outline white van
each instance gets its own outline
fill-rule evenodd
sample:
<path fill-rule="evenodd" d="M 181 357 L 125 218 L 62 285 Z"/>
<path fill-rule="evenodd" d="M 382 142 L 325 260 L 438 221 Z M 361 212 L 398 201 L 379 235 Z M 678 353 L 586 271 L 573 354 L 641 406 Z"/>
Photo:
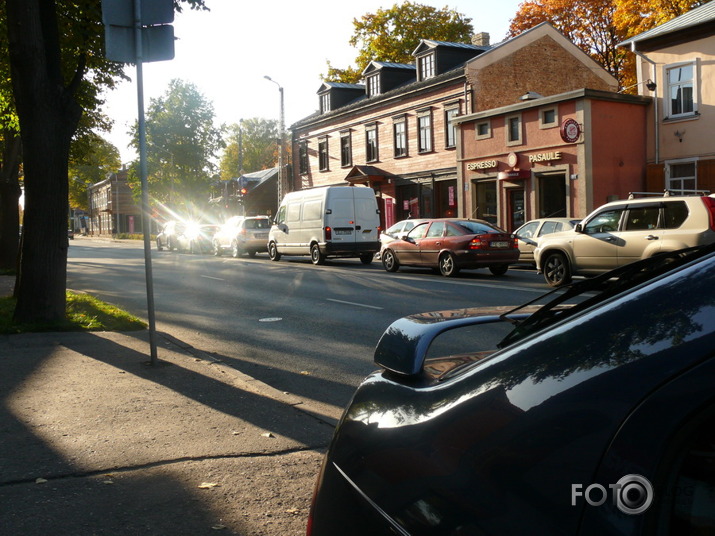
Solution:
<path fill-rule="evenodd" d="M 380 228 L 379 210 L 373 189 L 368 187 L 348 186 L 327 186 L 291 192 L 287 194 L 282 201 L 269 234 L 268 250 L 271 260 L 278 261 L 282 255 L 310 255 L 313 264 L 322 264 L 327 257 L 359 257 L 364 264 L 371 263 L 375 254 L 380 248 L 379 234 Z"/>

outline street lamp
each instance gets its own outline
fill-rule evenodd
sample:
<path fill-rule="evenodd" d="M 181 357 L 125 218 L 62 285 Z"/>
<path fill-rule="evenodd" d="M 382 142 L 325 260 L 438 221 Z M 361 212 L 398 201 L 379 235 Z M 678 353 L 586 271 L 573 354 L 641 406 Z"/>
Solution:
<path fill-rule="evenodd" d="M 280 95 L 280 108 L 279 131 L 279 161 L 278 165 L 279 169 L 278 172 L 278 205 L 279 207 L 283 196 L 284 176 L 284 94 L 283 87 L 269 76 L 265 75 L 264 78 L 276 84 L 278 87 Z"/>

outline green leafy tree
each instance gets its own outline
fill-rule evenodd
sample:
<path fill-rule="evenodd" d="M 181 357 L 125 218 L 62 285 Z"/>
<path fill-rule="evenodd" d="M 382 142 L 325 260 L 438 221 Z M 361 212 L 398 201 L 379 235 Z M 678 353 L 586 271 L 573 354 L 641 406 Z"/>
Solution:
<path fill-rule="evenodd" d="M 279 127 L 276 120 L 268 120 L 259 118 L 243 120 L 240 124 L 233 124 L 228 127 L 229 135 L 227 139 L 226 146 L 220 165 L 220 176 L 222 180 L 227 180 L 238 176 L 241 168 L 245 174 L 277 166 L 279 147 L 277 143 Z M 284 141 L 289 139 L 288 133 L 284 133 Z"/>
<path fill-rule="evenodd" d="M 121 165 L 120 153 L 115 146 L 95 133 L 90 133 L 77 142 L 73 143 L 70 154 L 69 173 L 69 194 L 71 207 L 85 210 L 89 210 L 87 192 L 89 186 L 105 179 L 109 173 L 117 171 Z"/>
<path fill-rule="evenodd" d="M 365 67 L 373 60 L 400 63 L 412 63 L 414 59 L 412 53 L 422 39 L 464 43 L 470 43 L 473 30 L 471 19 L 447 7 L 440 9 L 413 2 L 408 1 L 394 5 L 388 9 L 379 9 L 376 13 L 363 15 L 360 19 L 353 19 L 354 32 L 349 41 L 350 45 L 358 49 L 358 55 L 355 60 L 356 66 L 343 69 L 332 67 L 328 61 L 328 74 L 324 76 L 324 80 L 351 83 L 358 82 Z"/>
<path fill-rule="evenodd" d="M 218 151 L 223 146 L 221 129 L 214 126 L 215 115 L 213 105 L 199 91 L 196 86 L 175 78 L 163 96 L 150 101 L 146 116 L 147 166 L 149 187 L 153 201 L 165 205 L 174 211 L 192 211 L 192 207 L 204 205 L 208 200 L 211 180 L 215 170 L 214 162 Z M 132 134 L 134 147 L 138 149 L 138 132 L 135 124 Z M 137 174 L 133 174 L 133 181 L 138 182 Z"/>
<path fill-rule="evenodd" d="M 96 117 L 100 116 L 102 90 L 110 89 L 124 77 L 122 64 L 107 61 L 103 55 L 104 28 L 101 22 L 101 0 L 6 0 L 0 15 L 0 24 L 7 28 L 7 56 L 0 60 L 9 62 L 12 85 L 12 96 L 17 114 L 21 138 L 25 193 L 24 235 L 16 287 L 17 304 L 13 318 L 20 322 L 54 322 L 64 319 L 66 312 L 66 267 L 67 255 L 68 173 L 70 144 L 82 125 L 83 114 Z M 175 0 L 175 9 L 180 10 L 180 1 L 194 8 L 204 8 L 204 0 Z"/>

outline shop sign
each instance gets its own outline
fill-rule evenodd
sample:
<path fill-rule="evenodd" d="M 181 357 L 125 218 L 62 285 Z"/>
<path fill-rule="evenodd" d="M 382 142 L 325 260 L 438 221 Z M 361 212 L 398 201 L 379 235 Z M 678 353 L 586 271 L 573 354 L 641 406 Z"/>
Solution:
<path fill-rule="evenodd" d="M 572 118 L 568 118 L 562 122 L 560 129 L 560 134 L 563 141 L 567 143 L 573 143 L 577 142 L 581 134 L 581 126 L 576 120 Z"/>
<path fill-rule="evenodd" d="M 496 160 L 486 160 L 484 161 L 474 162 L 467 164 L 467 169 L 471 171 L 481 170 L 486 169 L 492 169 L 497 167 L 498 163 Z"/>
<path fill-rule="evenodd" d="M 532 155 L 529 155 L 529 162 L 534 163 L 551 161 L 560 160 L 562 157 L 562 153 L 559 151 L 554 151 L 556 152 L 540 153 Z"/>

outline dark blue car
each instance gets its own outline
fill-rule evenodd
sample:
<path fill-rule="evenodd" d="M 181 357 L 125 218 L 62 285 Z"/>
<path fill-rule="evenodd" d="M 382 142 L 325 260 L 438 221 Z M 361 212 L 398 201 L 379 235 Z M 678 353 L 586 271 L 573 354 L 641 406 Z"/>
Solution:
<path fill-rule="evenodd" d="M 448 311 L 410 316 L 392 323 L 378 343 L 374 359 L 383 368 L 363 381 L 339 423 L 318 480 L 308 528 L 308 536 L 393 535 L 678 535 L 715 534 L 715 248 L 706 246 L 654 257 L 556 291 L 544 306 L 482 311 Z M 473 337 L 473 347 L 445 358 L 426 358 L 436 336 L 472 325 L 484 326 L 484 339 Z M 479 345 L 507 321 L 513 328 L 486 352 Z"/>

